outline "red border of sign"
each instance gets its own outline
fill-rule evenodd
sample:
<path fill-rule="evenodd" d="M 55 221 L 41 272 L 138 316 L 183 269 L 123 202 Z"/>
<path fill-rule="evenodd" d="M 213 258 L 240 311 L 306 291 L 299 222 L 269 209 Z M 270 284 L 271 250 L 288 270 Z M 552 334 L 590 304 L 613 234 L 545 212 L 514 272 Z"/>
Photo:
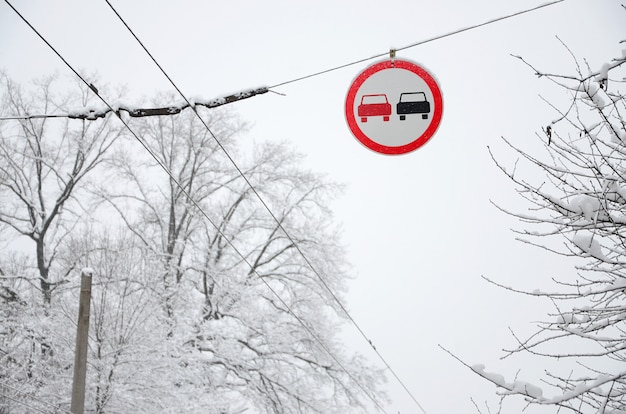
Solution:
<path fill-rule="evenodd" d="M 350 129 L 357 139 L 364 145 L 372 150 L 380 153 L 393 155 L 402 154 L 416 150 L 427 142 L 434 134 L 438 128 L 442 117 L 443 109 L 443 101 L 440 89 L 435 79 L 424 69 L 415 63 L 403 60 L 396 59 L 394 60 L 386 60 L 375 64 L 368 67 L 356 77 L 349 89 L 346 99 L 345 108 L 345 112 L 348 125 Z M 358 91 L 362 84 L 372 75 L 382 70 L 396 68 L 409 70 L 414 73 L 425 81 L 433 94 L 434 104 L 434 111 L 431 122 L 426 130 L 418 137 L 410 143 L 400 146 L 386 146 L 378 143 L 370 139 L 360 128 L 354 115 L 354 102 Z"/>

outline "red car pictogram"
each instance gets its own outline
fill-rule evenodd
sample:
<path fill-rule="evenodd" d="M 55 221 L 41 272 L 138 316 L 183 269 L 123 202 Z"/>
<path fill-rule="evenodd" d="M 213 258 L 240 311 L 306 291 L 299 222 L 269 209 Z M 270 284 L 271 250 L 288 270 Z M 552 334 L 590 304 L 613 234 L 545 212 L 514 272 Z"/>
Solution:
<path fill-rule="evenodd" d="M 367 118 L 373 116 L 383 116 L 383 121 L 387 122 L 390 118 L 392 108 L 388 101 L 386 94 L 366 94 L 361 97 L 361 103 L 357 108 L 357 112 L 362 122 L 367 122 Z"/>

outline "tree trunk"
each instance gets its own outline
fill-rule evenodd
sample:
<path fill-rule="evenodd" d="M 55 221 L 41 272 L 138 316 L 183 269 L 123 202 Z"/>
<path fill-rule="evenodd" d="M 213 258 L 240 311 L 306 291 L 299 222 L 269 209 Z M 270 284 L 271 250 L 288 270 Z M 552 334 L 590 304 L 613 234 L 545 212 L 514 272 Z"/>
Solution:
<path fill-rule="evenodd" d="M 46 263 L 45 252 L 45 244 L 43 239 L 37 239 L 36 242 L 36 247 L 37 265 L 39 273 L 40 281 L 40 285 L 44 301 L 44 303 L 46 306 L 50 305 L 51 299 L 51 285 L 49 282 L 49 268 Z"/>

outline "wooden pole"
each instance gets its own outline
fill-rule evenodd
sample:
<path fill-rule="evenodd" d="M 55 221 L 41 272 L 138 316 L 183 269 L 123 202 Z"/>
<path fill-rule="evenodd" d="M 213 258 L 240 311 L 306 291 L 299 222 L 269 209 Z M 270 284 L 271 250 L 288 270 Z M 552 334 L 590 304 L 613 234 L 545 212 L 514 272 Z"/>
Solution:
<path fill-rule="evenodd" d="M 93 271 L 90 269 L 84 269 L 81 273 L 81 284 L 77 330 L 74 367 L 71 406 L 70 411 L 74 414 L 84 414 L 85 386 L 87 362 L 88 340 L 92 276 Z"/>

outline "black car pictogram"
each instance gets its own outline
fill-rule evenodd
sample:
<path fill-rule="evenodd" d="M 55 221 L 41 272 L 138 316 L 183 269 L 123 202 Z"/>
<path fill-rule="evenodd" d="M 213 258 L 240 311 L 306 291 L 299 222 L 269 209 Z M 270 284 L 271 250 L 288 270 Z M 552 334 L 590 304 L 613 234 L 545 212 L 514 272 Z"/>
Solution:
<path fill-rule="evenodd" d="M 428 115 L 431 110 L 430 104 L 428 101 L 424 92 L 407 92 L 401 94 L 399 101 L 396 106 L 396 110 L 400 120 L 405 120 L 407 114 L 422 114 L 422 119 L 428 119 Z"/>

